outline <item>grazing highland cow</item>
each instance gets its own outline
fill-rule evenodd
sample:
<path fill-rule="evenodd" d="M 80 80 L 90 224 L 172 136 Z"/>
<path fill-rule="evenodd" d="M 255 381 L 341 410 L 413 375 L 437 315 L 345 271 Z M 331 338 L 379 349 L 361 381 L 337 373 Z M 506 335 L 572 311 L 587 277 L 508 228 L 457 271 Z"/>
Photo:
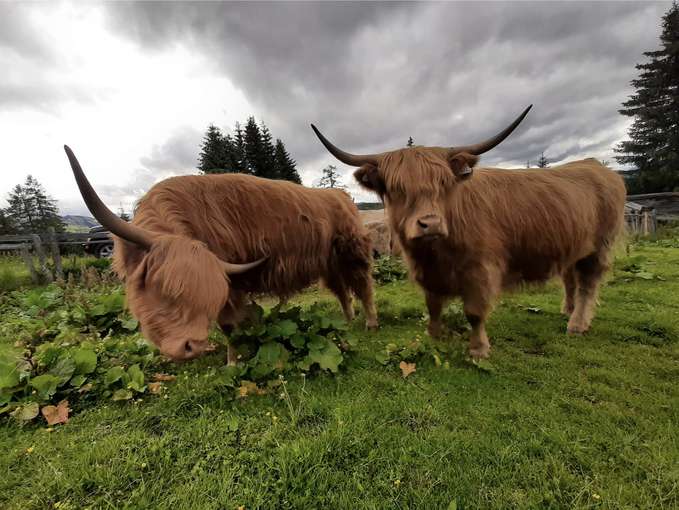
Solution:
<path fill-rule="evenodd" d="M 144 335 L 160 348 L 161 352 L 175 360 L 191 359 L 209 350 L 208 334 L 210 323 L 216 319 L 226 333 L 243 319 L 248 294 L 264 293 L 276 295 L 284 299 L 321 278 L 338 298 L 348 321 L 353 318 L 352 291 L 362 301 L 369 329 L 377 326 L 371 275 L 371 250 L 369 238 L 360 222 L 358 212 L 347 194 L 340 190 L 307 188 L 290 182 L 269 180 L 241 174 L 227 174 L 173 177 L 156 184 L 138 203 L 132 223 L 124 222 L 107 209 L 90 185 L 72 151 L 65 147 L 74 174 L 84 200 L 94 217 L 115 235 L 114 269 L 125 281 L 129 309 L 139 321 Z M 229 362 L 235 361 L 231 349 Z"/>
<path fill-rule="evenodd" d="M 349 154 L 335 147 L 312 125 L 324 146 L 340 161 L 359 168 L 353 175 L 362 186 L 379 194 L 383 201 L 393 230 L 397 235 L 416 281 L 423 287 L 430 318 L 428 330 L 432 336 L 440 335 L 440 315 L 446 299 L 457 295 L 463 299 L 465 315 L 471 324 L 470 353 L 474 358 L 488 357 L 490 346 L 485 330 L 485 322 L 494 300 L 500 291 L 522 282 L 543 281 L 560 274 L 565 288 L 564 313 L 569 314 L 568 332 L 583 333 L 590 327 L 600 281 L 607 268 L 612 245 L 623 224 L 625 189 L 622 178 L 592 158 L 547 169 L 512 171 L 489 168 L 474 169 L 480 155 L 502 142 L 526 116 L 530 106 L 505 130 L 485 142 L 463 147 L 416 147 L 370 155 Z"/>

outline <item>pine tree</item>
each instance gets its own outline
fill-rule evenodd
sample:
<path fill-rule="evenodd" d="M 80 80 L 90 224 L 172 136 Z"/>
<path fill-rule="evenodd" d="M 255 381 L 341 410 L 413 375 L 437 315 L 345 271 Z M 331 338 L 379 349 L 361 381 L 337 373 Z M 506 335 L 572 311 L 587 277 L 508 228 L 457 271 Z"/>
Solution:
<path fill-rule="evenodd" d="M 212 124 L 210 124 L 204 136 L 199 157 L 199 162 L 198 169 L 205 173 L 222 173 L 228 169 L 229 162 L 227 158 L 224 141 L 224 137 L 220 129 Z"/>
<path fill-rule="evenodd" d="M 51 226 L 58 232 L 64 232 L 65 225 L 58 213 L 58 209 L 55 200 L 48 196 L 40 183 L 29 174 L 24 184 L 15 186 L 8 198 L 9 207 L 7 209 L 7 215 L 12 223 L 16 226 L 17 231 L 21 233 L 43 233 Z"/>
<path fill-rule="evenodd" d="M 635 65 L 640 72 L 639 77 L 631 82 L 637 91 L 624 104 L 619 112 L 623 115 L 635 118 L 628 134 L 630 140 L 621 142 L 615 150 L 619 155 L 615 157 L 619 163 L 633 165 L 637 170 L 637 174 L 628 185 L 631 192 L 653 192 L 670 191 L 679 189 L 679 7 L 676 0 L 662 19 L 661 50 L 644 52 L 644 56 L 650 58 L 647 63 Z"/>
<path fill-rule="evenodd" d="M 232 157 L 234 164 L 234 171 L 241 173 L 251 173 L 248 167 L 246 150 L 245 135 L 240 123 L 236 122 L 234 130 L 233 145 L 233 152 Z"/>
<path fill-rule="evenodd" d="M 249 117 L 246 124 L 244 132 L 245 150 L 248 173 L 258 176 L 265 176 L 266 170 L 263 163 L 263 148 L 261 132 L 253 116 Z"/>
<path fill-rule="evenodd" d="M 407 142 L 407 147 L 411 148 L 414 144 L 414 141 L 412 137 L 409 137 L 408 141 Z"/>
<path fill-rule="evenodd" d="M 17 233 L 17 228 L 12 219 L 9 215 L 6 209 L 0 209 L 0 235 L 11 235 Z"/>
<path fill-rule="evenodd" d="M 526 168 L 529 169 L 530 167 L 530 160 L 527 160 L 526 163 Z"/>
<path fill-rule="evenodd" d="M 549 166 L 549 162 L 547 158 L 545 156 L 543 151 L 538 159 L 536 164 L 538 168 L 548 168 Z"/>
<path fill-rule="evenodd" d="M 340 180 L 340 176 L 337 169 L 334 165 L 329 165 L 322 170 L 323 174 L 318 183 L 316 187 L 323 188 L 329 188 L 346 189 L 346 186 L 343 185 Z"/>
<path fill-rule="evenodd" d="M 275 160 L 275 148 L 274 148 L 272 136 L 267 126 L 262 122 L 260 127 L 261 141 L 261 153 L 259 157 L 261 163 L 261 167 L 259 176 L 274 179 L 280 179 L 281 177 L 277 171 Z"/>
<path fill-rule="evenodd" d="M 277 138 L 275 148 L 275 161 L 276 173 L 278 174 L 278 178 L 295 182 L 301 185 L 301 179 L 296 168 L 296 163 L 289 155 L 283 143 L 280 139 Z"/>

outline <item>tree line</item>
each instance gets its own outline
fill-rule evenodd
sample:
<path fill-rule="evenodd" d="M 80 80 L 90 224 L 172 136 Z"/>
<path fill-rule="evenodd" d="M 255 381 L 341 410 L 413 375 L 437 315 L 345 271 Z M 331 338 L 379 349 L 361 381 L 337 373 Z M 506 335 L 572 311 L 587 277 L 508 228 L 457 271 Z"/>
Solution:
<path fill-rule="evenodd" d="M 266 178 L 287 180 L 301 184 L 301 179 L 296 168 L 296 163 L 287 151 L 283 142 L 280 138 L 274 139 L 268 127 L 262 122 L 258 125 L 255 118 L 251 116 L 247 119 L 244 129 L 240 123 L 236 123 L 232 133 L 224 133 L 213 124 L 208 127 L 203 139 L 200 152 L 198 169 L 206 174 L 221 173 L 243 173 Z"/>

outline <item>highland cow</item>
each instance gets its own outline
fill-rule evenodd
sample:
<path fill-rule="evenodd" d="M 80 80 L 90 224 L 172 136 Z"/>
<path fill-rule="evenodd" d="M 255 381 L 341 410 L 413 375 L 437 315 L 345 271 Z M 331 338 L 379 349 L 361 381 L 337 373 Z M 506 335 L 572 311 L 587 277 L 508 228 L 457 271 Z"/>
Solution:
<path fill-rule="evenodd" d="M 321 142 L 336 158 L 348 165 L 360 167 L 354 175 L 360 185 L 378 194 L 384 202 L 392 230 L 397 235 L 415 280 L 423 287 L 430 318 L 428 330 L 433 337 L 441 333 L 441 312 L 446 300 L 455 296 L 462 297 L 465 314 L 472 327 L 469 353 L 475 358 L 488 357 L 490 349 L 485 323 L 495 299 L 501 291 L 523 282 L 541 282 L 559 274 L 566 289 L 563 312 L 569 316 L 567 330 L 571 333 L 585 333 L 589 328 L 593 317 L 599 283 L 608 267 L 612 245 L 623 224 L 625 188 L 621 177 L 594 159 L 581 160 L 548 169 L 516 170 L 475 168 L 479 156 L 502 142 L 528 114 L 529 106 L 511 125 L 494 137 L 474 145 L 458 147 L 416 147 L 369 155 L 350 154 L 334 146 L 312 125 Z"/>
<path fill-rule="evenodd" d="M 270 180 L 242 174 L 225 174 L 172 177 L 154 185 L 138 203 L 131 224 L 121 220 L 104 205 L 90 185 L 72 151 L 65 147 L 74 174 L 84 200 L 94 217 L 114 234 L 114 270 L 125 280 L 128 306 L 140 323 L 143 335 L 157 345 L 162 353 L 175 360 L 191 359 L 209 350 L 208 333 L 211 322 L 217 321 L 226 334 L 244 318 L 248 296 L 255 294 L 272 294 L 284 299 L 321 279 L 340 301 L 346 320 L 353 320 L 352 292 L 362 301 L 368 328 L 377 328 L 371 273 L 371 249 L 369 237 L 349 196 L 341 190 L 310 189 L 287 181 Z M 229 362 L 235 361 L 230 349 Z"/>

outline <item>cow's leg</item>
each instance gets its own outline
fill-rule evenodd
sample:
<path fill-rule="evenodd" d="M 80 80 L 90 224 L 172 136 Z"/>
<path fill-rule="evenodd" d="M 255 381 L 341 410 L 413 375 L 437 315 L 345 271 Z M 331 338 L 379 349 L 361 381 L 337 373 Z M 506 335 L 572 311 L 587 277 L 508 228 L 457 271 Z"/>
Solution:
<path fill-rule="evenodd" d="M 352 275 L 351 288 L 361 302 L 363 307 L 366 318 L 366 328 L 373 330 L 378 328 L 377 314 L 374 300 L 373 281 L 371 275 L 371 267 L 366 270 L 358 272 L 358 274 Z"/>
<path fill-rule="evenodd" d="M 345 319 L 350 323 L 354 318 L 354 313 L 351 293 L 350 290 L 343 280 L 337 275 L 333 275 L 323 279 L 326 286 L 337 298 L 342 308 Z"/>
<path fill-rule="evenodd" d="M 440 336 L 442 327 L 441 320 L 441 313 L 446 300 L 443 296 L 429 292 L 425 290 L 425 299 L 429 315 L 428 332 L 431 337 L 435 338 Z"/>
<path fill-rule="evenodd" d="M 575 271 L 575 267 L 571 266 L 562 273 L 562 277 L 564 288 L 564 300 L 562 306 L 562 313 L 570 318 L 575 308 L 575 296 L 577 288 L 577 284 Z"/>
<path fill-rule="evenodd" d="M 472 328 L 470 335 L 469 353 L 473 359 L 489 358 L 490 344 L 485 327 L 486 320 L 491 311 L 494 300 L 499 293 L 502 279 L 499 270 L 491 267 L 485 267 L 478 270 L 472 270 L 467 274 L 468 278 L 465 287 L 466 291 L 463 296 L 464 313 Z"/>
<path fill-rule="evenodd" d="M 575 273 L 577 284 L 577 289 L 575 295 L 575 307 L 568 324 L 567 329 L 569 333 L 576 334 L 580 334 L 585 332 L 589 329 L 594 313 L 600 281 L 608 267 L 608 252 L 602 252 L 593 254 L 578 261 L 575 266 Z"/>
<path fill-rule="evenodd" d="M 232 291 L 229 297 L 229 301 L 225 307 L 221 310 L 217 320 L 222 332 L 229 338 L 235 326 L 239 324 L 246 316 L 245 307 L 245 295 Z M 238 362 L 236 350 L 229 341 L 227 344 L 227 366 L 233 366 Z"/>

